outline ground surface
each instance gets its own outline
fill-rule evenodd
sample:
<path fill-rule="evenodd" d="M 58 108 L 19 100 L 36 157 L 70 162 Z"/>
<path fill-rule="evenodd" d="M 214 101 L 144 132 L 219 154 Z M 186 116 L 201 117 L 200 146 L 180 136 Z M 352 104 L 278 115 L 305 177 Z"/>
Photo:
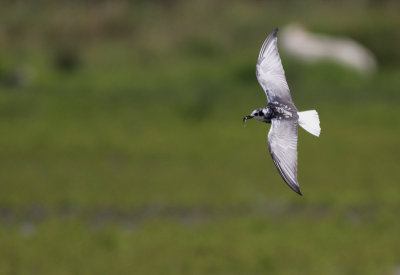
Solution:
<path fill-rule="evenodd" d="M 247 5 L 235 3 L 226 8 L 206 1 L 181 4 L 172 1 L 167 4 L 72 5 L 37 7 L 30 5 L 12 5 L 2 10 L 3 33 L 1 61 L 0 120 L 0 274 L 375 274 L 386 274 L 396 271 L 400 265 L 400 219 L 399 134 L 400 72 L 398 68 L 399 18 L 393 6 L 345 6 L 341 8 L 310 2 L 314 9 L 301 6 L 285 7 L 251 2 Z M 282 53 L 283 62 L 294 100 L 299 110 L 318 109 L 322 130 L 320 139 L 299 130 L 299 180 L 304 197 L 298 196 L 285 185 L 268 155 L 266 140 L 269 126 L 250 120 L 244 130 L 241 118 L 267 102 L 255 78 L 255 60 L 264 36 L 277 25 L 281 26 L 293 20 L 301 21 L 315 30 L 351 36 L 363 42 L 377 54 L 381 67 L 375 74 L 363 75 L 330 63 L 305 65 Z"/>

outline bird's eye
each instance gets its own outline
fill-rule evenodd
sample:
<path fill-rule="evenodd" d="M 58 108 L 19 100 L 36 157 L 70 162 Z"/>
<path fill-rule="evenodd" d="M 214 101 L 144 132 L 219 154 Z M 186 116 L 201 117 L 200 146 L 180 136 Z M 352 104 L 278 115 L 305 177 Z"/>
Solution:
<path fill-rule="evenodd" d="M 263 116 L 263 112 L 261 110 L 258 114 L 259 116 Z"/>

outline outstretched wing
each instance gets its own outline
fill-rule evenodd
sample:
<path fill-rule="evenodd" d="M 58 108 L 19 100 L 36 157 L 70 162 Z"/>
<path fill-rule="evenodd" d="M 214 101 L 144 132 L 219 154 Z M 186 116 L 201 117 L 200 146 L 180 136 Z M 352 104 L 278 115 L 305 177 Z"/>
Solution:
<path fill-rule="evenodd" d="M 271 123 L 271 128 L 268 135 L 268 148 L 274 162 L 279 172 L 282 177 L 292 190 L 301 195 L 299 185 L 297 179 L 297 140 L 298 134 L 297 132 L 298 124 L 296 120 L 283 120 L 273 119 Z"/>
<path fill-rule="evenodd" d="M 272 32 L 271 32 L 265 40 L 261 48 L 256 66 L 256 75 L 259 83 L 262 87 L 266 94 L 267 98 L 269 102 L 277 101 L 284 102 L 292 102 L 292 100 L 287 82 L 286 81 L 285 74 L 278 51 L 277 44 L 277 37 L 278 27 Z"/>

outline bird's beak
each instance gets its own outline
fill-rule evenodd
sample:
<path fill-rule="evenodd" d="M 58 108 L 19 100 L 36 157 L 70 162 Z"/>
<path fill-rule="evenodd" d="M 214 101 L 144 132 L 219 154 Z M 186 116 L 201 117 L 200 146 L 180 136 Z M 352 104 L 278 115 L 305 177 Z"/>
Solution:
<path fill-rule="evenodd" d="M 244 128 L 246 125 L 246 121 L 247 119 L 251 119 L 255 116 L 250 115 L 249 116 L 245 116 L 243 119 Z"/>

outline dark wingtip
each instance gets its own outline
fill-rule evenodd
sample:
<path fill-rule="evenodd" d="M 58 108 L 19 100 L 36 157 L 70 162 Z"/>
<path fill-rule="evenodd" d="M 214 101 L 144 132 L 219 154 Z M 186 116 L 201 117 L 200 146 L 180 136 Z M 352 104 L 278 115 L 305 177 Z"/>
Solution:
<path fill-rule="evenodd" d="M 273 32 L 274 36 L 277 36 L 277 34 L 279 30 L 279 29 L 280 28 L 276 27 Z"/>
<path fill-rule="evenodd" d="M 303 196 L 303 194 L 301 192 L 299 187 L 297 186 L 292 186 L 294 187 L 290 186 L 292 190 L 301 196 Z"/>

